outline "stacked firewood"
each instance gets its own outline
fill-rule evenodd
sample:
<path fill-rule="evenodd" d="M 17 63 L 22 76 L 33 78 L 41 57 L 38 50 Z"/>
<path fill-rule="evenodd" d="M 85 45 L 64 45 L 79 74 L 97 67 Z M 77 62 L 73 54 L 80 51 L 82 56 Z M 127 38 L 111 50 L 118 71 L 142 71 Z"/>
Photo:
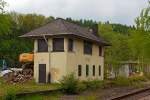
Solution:
<path fill-rule="evenodd" d="M 32 79 L 33 79 L 33 71 L 30 69 L 24 69 L 26 70 L 16 72 L 14 71 L 10 73 L 8 73 L 5 75 L 3 77 L 5 81 L 5 82 L 13 84 L 20 83 L 24 83 Z"/>

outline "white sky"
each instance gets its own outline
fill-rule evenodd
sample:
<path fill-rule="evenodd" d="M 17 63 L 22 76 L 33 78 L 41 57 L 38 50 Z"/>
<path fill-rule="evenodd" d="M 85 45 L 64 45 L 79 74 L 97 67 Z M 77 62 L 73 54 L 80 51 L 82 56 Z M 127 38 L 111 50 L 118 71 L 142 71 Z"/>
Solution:
<path fill-rule="evenodd" d="M 75 19 L 92 19 L 98 21 L 108 21 L 116 23 L 126 24 L 129 25 L 133 25 L 134 23 L 134 19 L 139 15 L 141 10 L 147 6 L 147 0 L 5 0 L 9 5 L 7 8 L 8 11 L 14 11 L 22 13 L 35 13 L 42 14 L 47 16 L 62 17 L 62 18 L 71 17 Z"/>

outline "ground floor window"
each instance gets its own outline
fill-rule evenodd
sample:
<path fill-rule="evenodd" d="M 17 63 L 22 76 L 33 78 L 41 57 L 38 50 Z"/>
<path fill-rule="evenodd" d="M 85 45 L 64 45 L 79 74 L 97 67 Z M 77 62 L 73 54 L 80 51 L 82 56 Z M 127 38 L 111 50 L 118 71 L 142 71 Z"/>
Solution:
<path fill-rule="evenodd" d="M 95 76 L 95 65 L 93 65 L 93 76 Z"/>
<path fill-rule="evenodd" d="M 99 64 L 99 76 L 101 76 L 101 66 Z"/>
<path fill-rule="evenodd" d="M 89 67 L 89 65 L 87 63 L 86 66 L 82 68 L 82 65 L 78 65 L 77 74 L 79 77 L 82 76 L 82 72 L 85 73 L 86 78 L 87 76 L 89 76 L 90 72 L 90 71 L 92 76 L 95 76 L 96 75 L 96 72 L 98 75 L 101 76 L 101 65 L 99 65 L 97 68 L 94 64 L 93 66 Z M 85 67 L 85 70 L 84 70 Z M 82 71 L 83 70 L 83 71 Z"/>
<path fill-rule="evenodd" d="M 80 65 L 78 65 L 78 76 L 81 76 L 82 74 L 82 66 Z"/>
<path fill-rule="evenodd" d="M 89 76 L 89 65 L 86 65 L 86 76 Z"/>

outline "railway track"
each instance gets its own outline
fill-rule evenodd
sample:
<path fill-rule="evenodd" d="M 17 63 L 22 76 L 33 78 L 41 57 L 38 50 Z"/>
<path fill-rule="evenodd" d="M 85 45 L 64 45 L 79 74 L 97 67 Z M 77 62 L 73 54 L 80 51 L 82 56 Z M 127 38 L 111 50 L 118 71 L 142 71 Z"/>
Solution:
<path fill-rule="evenodd" d="M 145 87 L 147 88 L 140 89 L 130 92 L 127 93 L 122 95 L 119 95 L 115 97 L 113 97 L 110 99 L 108 100 L 150 100 L 150 87 Z"/>

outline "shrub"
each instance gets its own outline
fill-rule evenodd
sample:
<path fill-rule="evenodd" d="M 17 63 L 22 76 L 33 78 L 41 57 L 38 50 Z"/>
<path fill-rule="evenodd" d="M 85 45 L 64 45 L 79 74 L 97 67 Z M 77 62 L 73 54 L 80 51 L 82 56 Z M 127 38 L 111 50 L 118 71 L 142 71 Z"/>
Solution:
<path fill-rule="evenodd" d="M 145 77 L 148 79 L 150 79 L 150 73 L 144 73 Z"/>
<path fill-rule="evenodd" d="M 130 86 L 130 80 L 129 82 L 128 78 L 124 77 L 119 77 L 115 78 L 113 81 L 112 79 L 112 84 L 118 86 Z"/>
<path fill-rule="evenodd" d="M 10 89 L 10 91 L 9 89 L 3 99 L 6 100 L 16 100 L 16 94 L 14 90 L 15 89 Z"/>
<path fill-rule="evenodd" d="M 79 92 L 79 87 L 78 89 L 79 84 L 79 80 L 75 78 L 76 77 L 72 74 L 71 74 L 67 76 L 64 76 L 62 80 L 60 81 L 61 85 L 61 87 L 65 93 L 71 94 L 75 94 Z"/>
<path fill-rule="evenodd" d="M 112 80 L 112 84 L 118 86 L 130 86 L 139 87 L 143 86 L 142 83 L 143 82 L 147 81 L 147 78 L 143 76 L 135 76 L 133 77 L 128 77 L 130 78 L 122 77 L 117 77 L 116 79 Z"/>
<path fill-rule="evenodd" d="M 79 92 L 85 91 L 87 89 L 86 85 L 82 82 L 80 82 L 77 87 L 78 87 L 77 90 Z"/>
<path fill-rule="evenodd" d="M 104 82 L 99 80 L 89 80 L 87 81 L 83 81 L 83 85 L 84 83 L 87 89 L 96 89 L 102 87 L 103 87 L 104 83 L 103 85 Z"/>
<path fill-rule="evenodd" d="M 133 76 L 135 77 L 131 77 L 128 79 L 132 82 L 146 82 L 148 79 L 144 76 Z"/>

